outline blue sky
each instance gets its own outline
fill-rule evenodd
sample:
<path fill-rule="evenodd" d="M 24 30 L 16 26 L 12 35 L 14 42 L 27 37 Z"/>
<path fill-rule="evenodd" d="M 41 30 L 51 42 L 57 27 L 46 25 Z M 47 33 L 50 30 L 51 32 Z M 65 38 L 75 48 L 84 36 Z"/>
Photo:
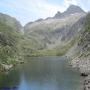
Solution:
<path fill-rule="evenodd" d="M 67 7 L 71 4 L 77 5 L 79 6 L 86 11 L 89 11 L 90 9 L 90 0 L 0 0 L 0 12 L 5 14 L 12 15 L 10 16 L 14 17 L 20 21 L 22 25 L 23 25 L 31 21 L 33 21 L 39 18 L 43 18 L 50 17 L 54 16 L 57 11 L 58 11 L 62 12 L 66 10 Z"/>

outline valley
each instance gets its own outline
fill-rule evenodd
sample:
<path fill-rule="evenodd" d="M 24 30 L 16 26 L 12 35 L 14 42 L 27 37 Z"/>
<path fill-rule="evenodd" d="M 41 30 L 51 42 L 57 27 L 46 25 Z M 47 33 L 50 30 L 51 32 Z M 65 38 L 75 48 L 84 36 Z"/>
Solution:
<path fill-rule="evenodd" d="M 68 61 L 72 67 L 72 68 L 76 68 L 79 72 L 84 78 L 83 89 L 80 90 L 90 90 L 89 88 L 90 86 L 89 84 L 90 80 L 90 13 L 88 12 L 86 12 L 78 6 L 74 5 L 71 5 L 63 12 L 62 13 L 58 11 L 53 17 L 48 17 L 45 19 L 39 19 L 33 22 L 29 22 L 24 26 L 21 25 L 19 21 L 15 19 L 15 18 L 5 14 L 0 13 L 0 72 L 7 72 L 16 66 L 21 63 L 21 64 L 25 62 L 26 58 L 37 57 L 35 58 L 42 57 L 49 57 L 58 56 L 55 60 L 59 57 L 63 57 L 61 56 L 67 57 Z M 47 67 L 43 68 L 46 69 L 46 68 Z M 72 73 L 71 70 L 70 73 Z M 68 90 L 66 89 L 65 89 L 63 90 Z"/>

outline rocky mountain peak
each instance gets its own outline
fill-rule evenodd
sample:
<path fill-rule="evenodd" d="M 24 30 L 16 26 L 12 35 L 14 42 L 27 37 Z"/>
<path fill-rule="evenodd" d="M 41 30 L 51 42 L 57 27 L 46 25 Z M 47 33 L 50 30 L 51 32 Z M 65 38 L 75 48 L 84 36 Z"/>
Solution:
<path fill-rule="evenodd" d="M 54 17 L 57 18 L 59 18 L 61 16 L 61 12 L 59 11 L 58 10 Z"/>
<path fill-rule="evenodd" d="M 37 20 L 34 22 L 39 22 L 44 20 L 41 18 Z"/>
<path fill-rule="evenodd" d="M 84 13 L 84 9 L 83 11 L 79 6 L 74 5 L 70 5 L 66 11 L 63 13 L 69 14 L 80 13 Z"/>
<path fill-rule="evenodd" d="M 74 5 L 70 5 L 67 9 L 67 10 L 62 13 L 61 13 L 58 11 L 53 18 L 58 18 L 56 19 L 61 18 L 62 18 L 67 16 L 71 14 L 80 13 L 85 13 L 84 9 L 83 11 L 79 6 Z"/>

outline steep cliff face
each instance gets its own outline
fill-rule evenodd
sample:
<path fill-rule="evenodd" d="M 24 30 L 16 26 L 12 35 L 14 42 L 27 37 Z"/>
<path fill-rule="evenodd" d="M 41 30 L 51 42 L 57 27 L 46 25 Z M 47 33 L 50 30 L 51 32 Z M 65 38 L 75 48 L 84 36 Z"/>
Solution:
<path fill-rule="evenodd" d="M 28 41 L 32 47 L 30 48 L 29 46 L 30 51 L 34 52 L 32 51 L 34 50 L 38 50 L 43 53 L 42 51 L 46 52 L 47 53 L 46 51 L 48 50 L 48 52 L 51 51 L 49 52 L 54 52 L 53 55 L 58 54 L 58 56 L 60 52 L 56 52 L 59 51 L 60 51 L 62 47 L 63 48 L 68 48 L 65 46 L 69 46 L 70 49 L 70 47 L 69 43 L 73 41 L 72 40 L 74 37 L 79 31 L 82 26 L 82 22 L 83 18 L 84 17 L 86 13 L 79 7 L 75 6 L 71 5 L 73 6 L 71 6 L 63 13 L 59 13 L 59 12 L 54 16 L 56 17 L 45 19 L 46 20 L 41 20 L 31 23 L 26 24 L 24 28 L 25 36 L 26 38 L 27 36 Z M 64 17 L 60 17 L 61 14 Z M 61 52 L 68 50 L 66 49 Z M 74 12 L 72 11 L 74 8 Z M 30 43 L 31 42 L 33 43 Z"/>

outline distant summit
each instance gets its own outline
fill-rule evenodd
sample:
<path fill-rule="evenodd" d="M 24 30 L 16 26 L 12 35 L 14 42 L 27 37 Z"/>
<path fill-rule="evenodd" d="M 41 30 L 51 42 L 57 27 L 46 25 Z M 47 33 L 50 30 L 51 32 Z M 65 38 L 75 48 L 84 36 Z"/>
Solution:
<path fill-rule="evenodd" d="M 61 17 L 61 13 L 62 14 L 59 10 L 55 15 L 54 17 L 57 18 Z"/>
<path fill-rule="evenodd" d="M 74 5 L 70 5 L 66 11 L 65 10 L 64 14 L 69 14 L 80 13 L 84 13 L 84 9 L 83 11 L 79 6 Z"/>
<path fill-rule="evenodd" d="M 61 18 L 71 14 L 80 13 L 85 13 L 84 9 L 83 11 L 79 6 L 74 5 L 70 5 L 67 10 L 62 13 L 61 13 L 58 11 L 53 18 Z"/>
<path fill-rule="evenodd" d="M 41 18 L 37 20 L 34 22 L 39 22 L 44 20 Z"/>

